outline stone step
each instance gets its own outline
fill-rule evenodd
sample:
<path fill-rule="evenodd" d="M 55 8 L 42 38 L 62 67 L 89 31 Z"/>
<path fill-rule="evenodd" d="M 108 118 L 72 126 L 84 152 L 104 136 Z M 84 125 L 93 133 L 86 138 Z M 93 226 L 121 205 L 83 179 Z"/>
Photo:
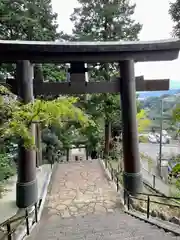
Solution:
<path fill-rule="evenodd" d="M 96 215 L 90 214 L 83 217 L 79 217 L 67 219 L 63 219 L 59 217 L 59 221 L 51 221 L 51 224 L 47 225 L 44 229 L 44 231 L 40 231 L 36 230 L 36 234 L 34 236 L 28 237 L 28 239 L 51 240 L 55 239 L 68 240 L 81 240 L 85 239 L 90 240 L 98 239 L 111 240 L 119 239 L 130 240 L 150 240 L 154 239 L 163 240 L 176 240 L 180 239 L 180 237 L 177 237 L 170 233 L 167 233 L 163 230 L 139 220 L 123 213 L 123 212 L 118 211 L 115 213 L 110 213 L 102 215 Z"/>
<path fill-rule="evenodd" d="M 123 207 L 115 190 L 105 176 L 105 173 L 98 160 L 91 161 L 85 161 L 68 164 L 60 164 L 53 178 L 53 182 L 52 187 L 48 194 L 40 223 L 35 228 L 28 239 L 31 240 L 93 240 L 116 240 L 120 239 L 125 240 L 176 240 L 180 239 L 180 238 L 168 233 L 163 230 L 129 215 L 122 211 Z"/>

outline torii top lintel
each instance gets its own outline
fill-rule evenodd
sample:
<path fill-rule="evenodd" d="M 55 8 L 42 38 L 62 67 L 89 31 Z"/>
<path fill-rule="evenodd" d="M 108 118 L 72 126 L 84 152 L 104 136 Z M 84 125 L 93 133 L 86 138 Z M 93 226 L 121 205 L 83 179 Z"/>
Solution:
<path fill-rule="evenodd" d="M 114 42 L 60 42 L 62 41 L 54 42 L 28 41 L 22 41 L 0 40 L 0 62 L 15 62 L 18 60 L 29 60 L 32 62 L 46 63 L 55 62 L 60 63 L 77 62 L 81 61 L 82 62 L 92 63 L 101 62 L 116 62 L 127 59 L 134 59 L 134 61 L 144 62 L 145 61 L 167 61 L 176 59 L 178 57 L 180 46 L 180 39 L 172 39 L 168 40 L 150 41 L 143 42 L 139 41 L 133 42 L 124 42 L 122 41 Z"/>

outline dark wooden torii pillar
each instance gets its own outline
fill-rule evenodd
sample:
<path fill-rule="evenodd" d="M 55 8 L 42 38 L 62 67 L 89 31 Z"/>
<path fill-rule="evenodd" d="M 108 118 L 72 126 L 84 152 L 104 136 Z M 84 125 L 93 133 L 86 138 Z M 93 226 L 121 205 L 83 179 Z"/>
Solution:
<path fill-rule="evenodd" d="M 25 208 L 31 205 L 36 202 L 37 202 L 38 198 L 37 186 L 36 171 L 36 154 L 34 149 L 29 149 L 25 148 L 23 140 L 21 140 L 19 146 L 18 165 L 17 170 L 18 168 L 18 178 L 16 188 L 16 203 L 19 208 Z M 30 103 L 30 102 L 34 101 L 33 90 L 33 65 L 27 60 L 19 61 L 16 65 L 16 74 L 18 89 L 18 94 L 24 104 Z M 36 125 L 32 124 L 29 129 L 31 135 L 35 138 L 35 126 Z"/>
<path fill-rule="evenodd" d="M 136 89 L 134 71 L 134 60 L 126 60 L 119 63 L 120 67 L 120 72 L 121 76 L 120 87 L 121 105 L 122 109 L 122 127 L 123 149 L 123 153 L 125 161 L 124 162 L 124 171 L 123 176 L 124 186 L 133 194 L 141 192 L 142 188 L 142 179 L 140 159 L 139 150 L 139 144 L 137 127 L 136 116 L 137 112 L 136 101 Z"/>

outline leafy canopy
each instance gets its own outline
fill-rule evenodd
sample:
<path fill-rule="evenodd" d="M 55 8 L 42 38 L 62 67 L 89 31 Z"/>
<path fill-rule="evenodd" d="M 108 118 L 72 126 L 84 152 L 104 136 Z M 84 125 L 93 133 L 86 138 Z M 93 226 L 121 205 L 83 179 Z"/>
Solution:
<path fill-rule="evenodd" d="M 74 121 L 79 123 L 83 128 L 90 124 L 93 124 L 93 121 L 89 119 L 89 117 L 85 114 L 83 112 L 80 108 L 76 107 L 75 104 L 79 99 L 73 97 L 69 98 L 65 97 L 60 97 L 56 99 L 51 101 L 47 101 L 36 99 L 35 101 L 28 104 L 22 104 L 19 99 L 14 97 L 9 90 L 1 86 L 0 89 L 0 93 L 5 95 L 0 97 L 0 110 L 3 116 L 1 120 L 0 131 L 1 137 L 4 138 L 15 136 L 21 138 L 25 141 L 25 145 L 29 146 L 33 144 L 33 140 L 29 133 L 29 128 L 32 123 L 41 123 L 42 126 L 48 127 L 54 124 L 62 126 L 66 123 L 70 121 Z"/>
<path fill-rule="evenodd" d="M 138 112 L 136 117 L 137 117 L 138 133 L 141 133 L 148 128 L 151 124 L 151 120 L 147 118 L 147 114 L 145 110 L 141 109 L 143 110 L 141 110 Z"/>
<path fill-rule="evenodd" d="M 177 104 L 172 113 L 173 119 L 175 122 L 180 122 L 180 104 Z"/>
<path fill-rule="evenodd" d="M 129 0 L 119 0 L 121 1 L 111 0 L 94 0 L 90 1 L 86 0 L 78 0 L 80 7 L 76 8 L 71 16 L 71 20 L 74 24 L 73 35 L 75 39 L 84 40 L 94 41 L 119 40 L 132 40 L 137 38 L 137 35 L 141 29 L 141 25 L 135 22 L 132 17 L 134 13 L 135 8 L 135 4 L 130 4 Z"/>
<path fill-rule="evenodd" d="M 7 0 L 1 0 L 0 3 L 0 38 L 3 39 L 18 40 L 16 39 L 27 40 L 53 40 L 57 39 L 58 35 L 56 31 L 58 26 L 56 20 L 58 15 L 54 13 L 52 9 L 51 0 L 13 0 L 15 1 Z"/>
<path fill-rule="evenodd" d="M 57 19 L 57 14 L 53 12 L 51 0 L 0 0 L 0 39 L 9 40 L 15 40 L 52 41 L 59 39 L 59 33 L 57 29 L 58 28 Z M 53 81 L 61 80 L 65 78 L 64 74 L 59 68 L 58 64 L 43 64 L 42 68 L 43 74 L 45 79 Z M 10 64 L 2 64 L 0 67 L 0 77 L 5 77 L 9 74 L 14 75 L 14 65 Z"/>
<path fill-rule="evenodd" d="M 180 37 L 180 0 L 176 0 L 176 1 L 170 3 L 170 6 L 169 13 L 174 23 L 173 30 L 173 35 L 177 37 Z"/>

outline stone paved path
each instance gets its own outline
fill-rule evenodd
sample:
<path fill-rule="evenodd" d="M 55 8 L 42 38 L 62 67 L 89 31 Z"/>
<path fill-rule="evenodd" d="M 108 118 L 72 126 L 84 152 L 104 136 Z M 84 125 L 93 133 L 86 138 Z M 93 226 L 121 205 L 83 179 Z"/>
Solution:
<path fill-rule="evenodd" d="M 59 165 L 54 177 L 52 189 L 50 193 L 47 198 L 46 208 L 48 211 L 48 215 L 52 218 L 56 215 L 60 216 L 64 218 L 79 216 L 83 216 L 89 213 L 93 213 L 95 214 L 105 212 L 112 212 L 118 207 L 117 196 L 116 192 L 112 188 L 112 187 L 104 177 L 104 173 L 98 161 L 84 161 L 82 162 L 77 162 L 69 164 L 61 164 Z"/>
<path fill-rule="evenodd" d="M 128 240 L 147 239 L 157 239 L 162 240 L 178 239 L 171 236 L 167 236 L 164 232 L 157 229 L 153 232 L 153 227 L 127 215 L 121 211 L 121 205 L 116 192 L 106 178 L 98 160 L 90 161 L 76 162 L 68 164 L 59 164 L 53 177 L 52 182 L 46 201 L 44 209 L 40 223 L 35 227 L 31 234 L 32 235 L 26 239 L 37 240 L 91 240 L 102 239 L 106 240 L 111 239 L 124 239 Z"/>

